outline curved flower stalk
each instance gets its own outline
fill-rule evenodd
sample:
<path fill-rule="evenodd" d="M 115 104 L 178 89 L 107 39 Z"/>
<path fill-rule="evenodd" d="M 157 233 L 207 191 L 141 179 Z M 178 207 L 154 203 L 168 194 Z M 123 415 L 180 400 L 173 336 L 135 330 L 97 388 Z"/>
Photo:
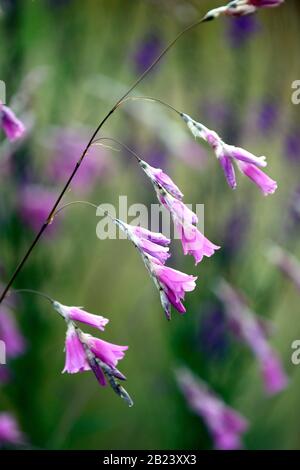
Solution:
<path fill-rule="evenodd" d="M 170 240 L 159 233 L 155 233 L 141 227 L 135 226 L 131 226 L 117 219 L 112 219 L 124 232 L 129 240 L 131 240 L 138 250 L 147 269 L 152 279 L 160 294 L 161 303 L 167 319 L 171 320 L 171 304 L 180 313 L 185 313 L 186 310 L 182 302 L 184 300 L 185 292 L 193 291 L 196 286 L 195 282 L 197 277 L 183 273 L 175 269 L 164 266 L 165 263 L 169 256 L 168 247 Z"/>
<path fill-rule="evenodd" d="M 162 170 L 151 166 L 143 160 L 139 160 L 139 164 L 153 184 L 158 199 L 161 205 L 165 207 L 170 213 L 181 240 L 183 251 L 185 255 L 189 254 L 193 256 L 195 260 L 195 265 L 202 261 L 204 256 L 209 257 L 213 255 L 220 247 L 211 242 L 197 229 L 196 225 L 198 221 L 197 215 L 188 208 L 183 202 L 183 194 L 167 174 L 165 174 Z"/>
<path fill-rule="evenodd" d="M 204 17 L 207 21 L 212 20 L 222 15 L 231 16 L 241 16 L 255 13 L 258 9 L 263 8 L 267 8 L 280 6 L 285 0 L 235 0 L 230 2 L 226 5 L 221 7 L 210 10 Z"/>
<path fill-rule="evenodd" d="M 203 419 L 213 439 L 215 448 L 221 450 L 235 450 L 243 447 L 241 439 L 243 434 L 247 431 L 248 427 L 247 420 L 235 410 L 230 407 L 207 386 L 204 382 L 197 378 L 187 369 L 179 369 L 176 373 L 177 382 L 191 409 Z"/>
<path fill-rule="evenodd" d="M 14 141 L 20 138 L 24 135 L 26 129 L 23 123 L 19 120 L 11 109 L 7 106 L 5 106 L 0 100 L 0 126 L 4 131 L 7 137 L 10 141 Z"/>
<path fill-rule="evenodd" d="M 181 113 L 181 117 L 186 123 L 191 132 L 195 138 L 200 138 L 207 142 L 213 150 L 224 172 L 228 185 L 233 189 L 235 189 L 237 185 L 234 165 L 235 163 L 239 170 L 257 185 L 264 195 L 273 194 L 277 188 L 277 183 L 262 171 L 260 168 L 267 166 L 266 157 L 264 156 L 257 157 L 243 148 L 233 146 L 225 143 L 215 131 L 209 129 L 202 124 L 194 120 L 185 113 Z"/>
<path fill-rule="evenodd" d="M 270 327 L 268 323 L 254 314 L 248 307 L 240 295 L 226 282 L 222 279 L 216 290 L 216 294 L 223 303 L 225 308 L 225 313 L 228 319 L 231 330 L 238 338 L 248 345 L 257 359 L 260 366 L 266 393 L 272 395 L 282 391 L 288 385 L 288 379 L 283 368 L 280 360 L 276 352 L 272 348 L 268 342 L 267 337 L 270 331 Z"/>
<path fill-rule="evenodd" d="M 24 444 L 24 437 L 14 416 L 7 412 L 0 412 L 0 447 L 4 446 L 13 445 Z"/>
<path fill-rule="evenodd" d="M 300 292 L 300 264 L 296 257 L 290 253 L 279 246 L 274 244 L 268 250 L 267 255 L 269 259 L 284 275 L 291 280 Z"/>

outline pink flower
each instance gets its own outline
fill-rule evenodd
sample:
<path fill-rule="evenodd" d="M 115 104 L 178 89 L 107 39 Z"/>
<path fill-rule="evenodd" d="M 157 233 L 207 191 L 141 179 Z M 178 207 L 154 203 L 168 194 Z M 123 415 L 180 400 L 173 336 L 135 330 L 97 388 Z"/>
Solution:
<path fill-rule="evenodd" d="M 6 352 L 9 357 L 16 357 L 23 353 L 25 349 L 26 345 L 25 339 L 21 333 L 15 320 L 11 312 L 6 307 L 2 305 L 0 311 L 0 340 L 4 341 L 6 348 Z"/>
<path fill-rule="evenodd" d="M 255 12 L 260 8 L 265 8 L 276 7 L 282 4 L 285 0 L 233 0 L 225 6 L 221 7 L 211 10 L 206 14 L 204 18 L 206 21 L 211 20 L 220 16 L 220 15 L 235 16 L 241 16 L 251 14 Z"/>
<path fill-rule="evenodd" d="M 238 167 L 240 171 L 255 183 L 260 188 L 264 195 L 273 194 L 277 188 L 277 183 L 273 180 L 260 169 L 260 167 L 267 167 L 266 157 L 262 156 L 258 157 L 242 148 L 231 145 L 225 143 L 217 133 L 207 128 L 202 124 L 195 121 L 189 116 L 186 114 L 182 113 L 181 116 L 196 139 L 198 137 L 206 141 L 214 151 L 217 158 L 224 172 L 228 185 L 233 189 L 235 189 L 237 185 L 234 164 Z"/>
<path fill-rule="evenodd" d="M 167 245 L 171 242 L 161 234 L 152 232 L 141 227 L 131 226 L 117 219 L 114 222 L 126 233 L 128 238 L 132 241 L 139 251 L 146 267 L 149 273 L 160 293 L 161 302 L 166 315 L 167 319 L 171 318 L 170 308 L 171 304 L 181 313 L 185 313 L 185 308 L 181 302 L 184 298 L 185 292 L 194 290 L 196 277 L 188 275 L 174 269 L 164 266 L 165 260 L 169 257 Z"/>
<path fill-rule="evenodd" d="M 150 261 L 150 271 L 160 292 L 161 302 L 165 312 L 167 319 L 171 318 L 170 308 L 172 304 L 179 313 L 184 313 L 187 311 L 181 301 L 184 300 L 185 292 L 189 292 L 195 290 L 197 277 L 183 273 L 179 271 Z"/>
<path fill-rule="evenodd" d="M 3 411 L 0 415 L 0 445 L 7 444 L 12 444 L 16 445 L 24 442 L 24 438 L 20 430 L 17 422 L 15 418 L 11 414 Z"/>
<path fill-rule="evenodd" d="M 154 186 L 158 185 L 163 188 L 170 193 L 173 197 L 177 199 L 182 200 L 183 196 L 182 192 L 179 189 L 168 175 L 164 173 L 161 169 L 152 167 L 146 162 L 142 160 L 139 162 L 142 168 L 145 172 L 152 182 Z"/>
<path fill-rule="evenodd" d="M 155 169 L 141 159 L 140 164 L 142 168 L 151 181 L 156 191 L 157 197 L 159 201 L 170 213 L 182 242 L 183 250 L 185 255 L 190 254 L 194 257 L 196 264 L 200 262 L 204 256 L 210 257 L 219 247 L 210 242 L 195 226 L 198 221 L 196 214 L 191 211 L 182 201 L 183 195 L 171 179 L 159 169 Z M 155 255 L 149 251 L 148 253 L 153 256 Z"/>
<path fill-rule="evenodd" d="M 91 370 L 87 360 L 85 351 L 74 326 L 71 322 L 70 324 L 69 322 L 66 335 L 65 350 L 66 353 L 65 366 L 62 373 L 67 372 L 71 374 L 88 370 Z"/>
<path fill-rule="evenodd" d="M 185 255 L 189 254 L 193 256 L 195 260 L 195 264 L 201 262 L 204 256 L 209 257 L 213 255 L 215 251 L 221 248 L 211 242 L 199 231 L 195 225 L 198 221 L 196 214 L 191 211 L 182 201 L 176 200 L 173 196 L 168 193 L 161 193 L 159 188 L 156 192 L 159 201 L 170 213 L 177 231 L 180 237 L 183 249 Z"/>
<path fill-rule="evenodd" d="M 53 307 L 64 317 L 67 322 L 69 320 L 81 322 L 96 328 L 103 331 L 109 320 L 101 316 L 87 312 L 79 307 L 71 307 L 63 305 L 56 301 L 53 303 Z"/>
<path fill-rule="evenodd" d="M 106 383 L 105 376 L 100 365 L 94 360 L 97 358 L 110 368 L 110 372 L 114 374 L 119 379 L 123 380 L 126 378 L 115 368 L 119 360 L 123 359 L 124 353 L 128 348 L 127 346 L 121 346 L 115 345 L 81 332 L 81 330 L 76 330 L 72 322 L 69 321 L 67 330 L 65 350 L 66 356 L 65 366 L 63 372 L 74 373 L 86 371 L 92 369 L 101 385 L 105 387 Z"/>
<path fill-rule="evenodd" d="M 276 352 L 272 349 L 267 340 L 267 335 L 271 329 L 265 327 L 264 321 L 251 312 L 241 296 L 225 281 L 221 281 L 217 291 L 218 296 L 224 304 L 226 314 L 233 333 L 248 345 L 258 360 L 262 374 L 266 393 L 271 394 L 275 394 L 287 387 L 288 380 Z"/>
<path fill-rule="evenodd" d="M 0 101 L 0 125 L 3 129 L 7 137 L 10 141 L 14 141 L 20 138 L 24 135 L 25 131 L 25 127 L 23 123 L 16 117 L 14 113 L 10 108 L 6 106 Z"/>
<path fill-rule="evenodd" d="M 170 256 L 168 246 L 171 241 L 162 235 L 163 234 L 153 232 L 138 226 L 133 226 L 129 225 L 118 219 L 116 219 L 115 222 L 126 234 L 128 238 L 132 241 L 143 257 L 145 253 L 148 254 L 152 257 L 157 259 L 160 262 L 164 264 Z"/>
<path fill-rule="evenodd" d="M 239 162 L 238 166 L 243 174 L 253 181 L 260 189 L 265 196 L 272 194 L 276 191 L 277 187 L 277 183 L 256 166 L 252 164 L 241 162 Z"/>
<path fill-rule="evenodd" d="M 222 399 L 215 394 L 206 384 L 195 377 L 191 372 L 186 369 L 180 369 L 176 375 L 178 384 L 192 410 L 203 418 L 213 438 L 215 448 L 222 450 L 233 450 L 242 448 L 241 436 L 248 429 L 248 424 L 245 418 L 236 411 L 225 404 Z"/>

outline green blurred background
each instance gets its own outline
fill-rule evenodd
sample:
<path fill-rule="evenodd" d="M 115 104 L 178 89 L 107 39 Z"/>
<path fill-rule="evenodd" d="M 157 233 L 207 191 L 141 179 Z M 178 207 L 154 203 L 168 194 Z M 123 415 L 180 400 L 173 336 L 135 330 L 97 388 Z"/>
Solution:
<path fill-rule="evenodd" d="M 105 125 L 102 135 L 112 136 L 128 144 L 149 162 L 166 170 L 184 192 L 186 203 L 205 203 L 205 232 L 209 239 L 222 246 L 221 250 L 195 268 L 192 257 L 182 257 L 179 241 L 172 242 L 172 266 L 198 277 L 197 289 L 186 297 L 187 314 L 183 317 L 174 312 L 171 323 L 165 320 L 156 291 L 134 247 L 126 240 L 98 240 L 95 231 L 99 220 L 92 209 L 80 206 L 70 208 L 58 216 L 15 282 L 15 288 L 25 287 L 42 290 L 66 305 L 82 305 L 89 311 L 109 317 L 110 323 L 101 337 L 116 344 L 129 344 L 129 349 L 119 368 L 127 377 L 126 387 L 136 403 L 130 410 L 109 388 L 100 388 L 91 373 L 63 375 L 65 325 L 45 301 L 28 295 L 18 298 L 15 313 L 27 342 L 26 353 L 9 364 L 13 376 L 0 390 L 0 409 L 13 411 L 33 448 L 62 449 L 211 449 L 211 440 L 201 420 L 190 412 L 174 380 L 174 367 L 185 363 L 204 379 L 229 403 L 249 419 L 251 426 L 245 437 L 245 448 L 300 449 L 300 369 L 291 364 L 291 342 L 300 338 L 299 293 L 269 262 L 264 254 L 271 239 L 300 257 L 299 232 L 299 192 L 300 144 L 298 134 L 299 108 L 291 103 L 291 83 L 300 78 L 299 45 L 299 2 L 288 0 L 282 8 L 262 12 L 242 22 L 224 18 L 193 30 L 182 39 L 138 88 L 136 93 L 161 98 L 219 132 L 227 141 L 268 157 L 268 174 L 278 181 L 279 190 L 267 199 L 246 179 L 239 177 L 237 191 L 230 191 L 212 152 L 193 138 L 173 114 L 156 104 L 137 102 L 123 106 Z M 32 124 L 30 136 L 6 156 L 3 142 L 0 209 L 2 283 L 8 278 L 33 238 L 35 232 L 26 218 L 19 215 L 25 185 L 39 184 L 58 193 L 63 184 L 49 169 L 53 161 L 64 163 L 64 148 L 49 145 L 58 129 L 84 129 L 87 137 L 123 91 L 177 33 L 211 8 L 223 4 L 218 1 L 149 0 L 25 1 L 1 1 L 0 34 L 0 78 L 6 82 L 8 104 L 16 97 L 23 114 Z M 222 276 L 245 293 L 253 310 L 275 322 L 277 333 L 272 342 L 282 358 L 291 382 L 286 391 L 273 398 L 266 398 L 263 392 L 258 367 L 248 349 L 218 330 L 217 303 L 212 292 L 216 279 Z M 74 185 L 64 201 L 81 199 L 118 205 L 118 195 L 128 195 L 128 204 L 157 202 L 152 188 L 131 157 L 127 153 L 100 149 L 91 158 L 102 160 L 103 171 L 82 189 Z"/>

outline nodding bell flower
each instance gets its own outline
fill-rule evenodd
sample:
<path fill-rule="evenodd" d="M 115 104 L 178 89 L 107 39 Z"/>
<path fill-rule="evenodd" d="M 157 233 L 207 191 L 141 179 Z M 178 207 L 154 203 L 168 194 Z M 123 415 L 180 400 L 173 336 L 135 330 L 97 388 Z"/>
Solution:
<path fill-rule="evenodd" d="M 212 20 L 222 15 L 231 16 L 242 16 L 255 13 L 259 8 L 268 8 L 280 6 L 285 0 L 233 0 L 226 5 L 221 7 L 210 10 L 204 17 L 204 21 Z"/>
<path fill-rule="evenodd" d="M 161 234 L 152 232 L 141 227 L 131 226 L 117 219 L 114 222 L 123 230 L 129 240 L 131 240 L 141 255 L 143 262 L 160 294 L 161 303 L 168 321 L 171 319 L 171 305 L 173 305 L 179 313 L 185 313 L 186 311 L 182 302 L 186 292 L 194 290 L 197 277 L 191 276 L 171 268 L 164 266 L 166 260 L 169 256 L 167 246 L 171 241 Z"/>
<path fill-rule="evenodd" d="M 264 195 L 273 194 L 277 188 L 277 183 L 262 171 L 261 168 L 267 166 L 266 157 L 262 156 L 258 157 L 242 148 L 227 144 L 220 137 L 215 131 L 209 129 L 202 124 L 194 120 L 189 116 L 181 112 L 181 116 L 186 123 L 191 132 L 195 138 L 200 138 L 208 143 L 213 150 L 224 172 L 228 185 L 233 189 L 235 189 L 237 185 L 234 164 L 236 165 L 239 170 L 257 185 Z"/>
<path fill-rule="evenodd" d="M 216 290 L 216 293 L 222 302 L 225 308 L 225 312 L 232 332 L 241 340 L 248 345 L 257 359 L 260 366 L 266 393 L 272 395 L 282 391 L 288 385 L 288 379 L 284 371 L 280 360 L 277 354 L 270 345 L 267 338 L 272 330 L 269 324 L 264 319 L 260 318 L 250 310 L 242 297 L 226 282 L 222 280 Z"/>
<path fill-rule="evenodd" d="M 126 377 L 116 368 L 118 361 L 124 358 L 125 352 L 128 348 L 127 346 L 121 346 L 113 344 L 92 336 L 83 332 L 78 328 L 74 322 L 80 322 L 99 329 L 103 331 L 109 320 L 101 316 L 89 313 L 79 307 L 68 307 L 54 300 L 52 303 L 53 308 L 63 317 L 67 324 L 67 328 L 65 344 L 65 352 L 66 354 L 64 372 L 72 374 L 85 371 L 92 370 L 101 386 L 105 386 L 108 381 L 115 392 L 127 402 L 129 406 L 133 405 L 132 400 L 123 387 L 119 384 L 117 380 L 126 380 Z"/>
<path fill-rule="evenodd" d="M 6 106 L 0 101 L 0 126 L 4 131 L 7 137 L 10 141 L 14 141 L 20 138 L 24 135 L 26 129 L 23 123 L 18 119 L 14 113 L 10 108 Z"/>
<path fill-rule="evenodd" d="M 242 448 L 241 436 L 247 431 L 248 425 L 247 420 L 235 410 L 224 403 L 221 397 L 219 397 L 202 381 L 196 377 L 188 369 L 179 369 L 176 373 L 177 382 L 191 409 L 203 419 L 213 439 L 215 448 L 221 450 L 234 450 Z"/>
<path fill-rule="evenodd" d="M 155 189 L 157 197 L 161 205 L 165 207 L 170 213 L 177 231 L 180 237 L 183 249 L 185 255 L 189 254 L 193 256 L 195 260 L 195 265 L 202 261 L 204 256 L 208 257 L 212 256 L 219 247 L 211 242 L 200 232 L 196 226 L 198 222 L 197 215 L 188 208 L 183 202 L 183 194 L 169 177 L 159 169 L 155 169 L 145 162 L 141 160 L 139 163 L 144 171 L 151 181 Z"/>

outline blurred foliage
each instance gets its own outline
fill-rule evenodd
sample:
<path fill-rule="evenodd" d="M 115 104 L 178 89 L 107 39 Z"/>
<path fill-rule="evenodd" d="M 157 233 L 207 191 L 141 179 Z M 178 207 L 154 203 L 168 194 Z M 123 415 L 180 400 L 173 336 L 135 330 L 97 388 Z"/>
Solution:
<path fill-rule="evenodd" d="M 218 132 L 227 140 L 268 158 L 268 174 L 278 181 L 279 189 L 272 197 L 264 198 L 255 186 L 240 175 L 237 190 L 233 193 L 227 186 L 220 168 L 211 151 L 199 143 L 199 154 L 189 160 L 189 142 L 193 140 L 186 129 L 186 146 L 173 152 L 142 119 L 151 107 L 154 121 L 161 113 L 185 132 L 184 125 L 158 105 L 138 102 L 122 108 L 104 125 L 103 134 L 114 137 L 137 149 L 138 153 L 169 172 L 184 193 L 186 202 L 205 204 L 205 232 L 210 239 L 223 247 L 213 258 L 204 260 L 196 269 L 191 258 L 182 256 L 178 240 L 172 243 L 172 265 L 185 272 L 199 275 L 197 289 L 186 297 L 187 314 L 182 317 L 175 312 L 170 323 L 165 320 L 157 294 L 135 250 L 128 241 L 100 241 L 95 234 L 98 219 L 92 209 L 80 206 L 67 209 L 57 219 L 52 234 L 45 235 L 16 281 L 15 286 L 42 290 L 67 305 L 83 305 L 88 310 L 108 317 L 111 322 L 101 337 L 118 344 L 129 344 L 129 351 L 119 367 L 127 376 L 126 388 L 134 398 L 135 406 L 130 409 L 108 388 L 100 389 L 92 374 L 62 375 L 65 325 L 43 300 L 28 295 L 18 299 L 16 314 L 28 343 L 27 353 L 10 364 L 13 376 L 10 383 L 1 387 L 0 396 L 1 409 L 14 410 L 33 448 L 66 449 L 198 449 L 211 448 L 211 441 L 201 420 L 189 411 L 175 383 L 174 367 L 186 363 L 251 422 L 245 441 L 246 448 L 299 448 L 299 399 L 300 371 L 290 363 L 291 342 L 300 336 L 298 312 L 299 292 L 274 269 L 264 254 L 270 240 L 277 241 L 300 258 L 299 221 L 293 219 L 289 206 L 299 183 L 300 148 L 291 159 L 286 149 L 286 138 L 298 132 L 299 109 L 291 104 L 291 82 L 300 78 L 298 54 L 299 26 L 299 2 L 289 0 L 283 8 L 260 12 L 255 16 L 256 28 L 242 40 L 233 41 L 232 20 L 224 18 L 196 29 L 185 36 L 138 88 L 137 93 L 162 98 Z M 29 1 L 2 1 L 0 23 L 0 78 L 6 82 L 8 104 L 19 90 L 25 76 L 40 67 L 45 67 L 46 77 L 32 92 L 27 108 L 35 115 L 32 133 L 10 156 L 9 169 L 1 177 L 0 207 L 2 283 L 9 277 L 34 236 L 32 229 L 19 216 L 20 186 L 30 183 L 44 184 L 58 192 L 62 185 L 47 173 L 50 160 L 64 155 L 55 155 L 44 145 L 53 126 L 64 128 L 83 124 L 91 132 L 119 96 L 119 86 L 129 86 L 137 76 L 137 60 L 143 61 L 143 53 L 136 53 L 154 33 L 163 46 L 182 28 L 220 1 L 147 1 L 143 0 Z M 264 396 L 257 366 L 250 352 L 242 345 L 228 338 L 220 351 L 206 347 L 205 319 L 217 305 L 212 289 L 220 275 L 245 292 L 254 311 L 274 321 L 277 328 L 274 345 L 283 359 L 291 381 L 287 390 L 270 400 Z M 117 204 L 119 195 L 128 195 L 128 203 L 156 203 L 155 194 L 136 164 L 126 153 L 109 151 L 104 152 L 112 168 L 82 196 L 73 186 L 65 201 L 80 199 Z M 278 111 L 267 130 L 259 120 L 264 108 L 268 104 Z M 164 136 L 171 142 L 176 138 L 171 134 Z M 106 89 L 102 76 L 109 77 Z"/>

